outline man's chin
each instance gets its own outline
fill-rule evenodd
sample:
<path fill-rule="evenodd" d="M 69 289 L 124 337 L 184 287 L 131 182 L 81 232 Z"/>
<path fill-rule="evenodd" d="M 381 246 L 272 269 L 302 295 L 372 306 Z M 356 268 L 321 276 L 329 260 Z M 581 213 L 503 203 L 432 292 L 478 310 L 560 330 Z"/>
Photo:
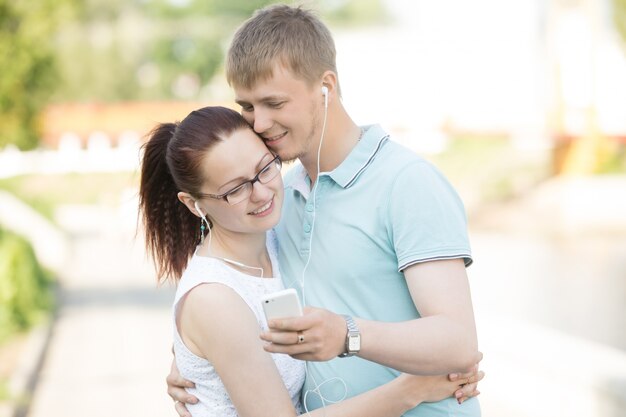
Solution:
<path fill-rule="evenodd" d="M 281 161 L 285 164 L 290 164 L 294 162 L 298 159 L 297 157 L 293 157 L 283 158 L 281 156 Z"/>
<path fill-rule="evenodd" d="M 279 152 L 277 153 L 280 158 L 282 162 L 288 164 L 293 162 L 296 160 L 297 160 L 299 155 L 287 154 L 281 153 Z"/>

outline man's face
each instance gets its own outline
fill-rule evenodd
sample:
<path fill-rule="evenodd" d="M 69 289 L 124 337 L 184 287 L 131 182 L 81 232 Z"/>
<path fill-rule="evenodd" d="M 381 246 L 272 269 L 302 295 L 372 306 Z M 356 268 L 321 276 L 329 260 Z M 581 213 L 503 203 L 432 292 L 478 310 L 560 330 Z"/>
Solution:
<path fill-rule="evenodd" d="M 236 101 L 242 108 L 242 115 L 253 128 L 264 140 L 267 146 L 285 161 L 309 156 L 316 152 L 321 127 L 319 122 L 323 114 L 323 98 L 319 88 L 309 85 L 303 80 L 294 77 L 291 72 L 279 65 L 275 65 L 271 79 L 257 82 L 251 89 L 235 86 Z"/>

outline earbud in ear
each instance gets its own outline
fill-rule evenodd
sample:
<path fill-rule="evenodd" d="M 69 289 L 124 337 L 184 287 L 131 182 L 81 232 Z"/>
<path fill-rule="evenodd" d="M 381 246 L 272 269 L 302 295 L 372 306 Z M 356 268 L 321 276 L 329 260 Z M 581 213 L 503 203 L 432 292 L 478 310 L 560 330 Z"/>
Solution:
<path fill-rule="evenodd" d="M 205 217 L 205 216 L 202 211 L 199 207 L 198 202 L 196 201 L 194 201 L 194 206 L 197 211 L 200 215 L 201 217 Z"/>
<path fill-rule="evenodd" d="M 322 94 L 324 95 L 324 105 L 326 109 L 328 106 L 328 87 L 324 85 L 324 86 L 321 87 Z"/>

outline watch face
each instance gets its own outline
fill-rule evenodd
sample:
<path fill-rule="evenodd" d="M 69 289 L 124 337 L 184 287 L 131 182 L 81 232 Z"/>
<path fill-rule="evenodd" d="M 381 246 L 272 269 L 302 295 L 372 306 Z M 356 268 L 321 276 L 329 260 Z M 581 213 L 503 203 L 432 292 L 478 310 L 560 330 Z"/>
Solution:
<path fill-rule="evenodd" d="M 360 349 L 360 339 L 359 335 L 350 335 L 348 338 L 348 350 L 351 351 L 359 351 Z"/>

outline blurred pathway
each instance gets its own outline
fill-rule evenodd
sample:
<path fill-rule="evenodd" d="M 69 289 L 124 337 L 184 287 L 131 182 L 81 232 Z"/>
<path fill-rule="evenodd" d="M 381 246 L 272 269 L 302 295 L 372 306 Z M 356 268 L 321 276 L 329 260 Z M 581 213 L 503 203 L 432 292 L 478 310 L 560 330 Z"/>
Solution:
<path fill-rule="evenodd" d="M 480 389 L 484 417 L 623 417 L 626 404 L 626 265 L 626 176 L 592 178 L 564 178 L 547 181 L 517 200 L 491 207 L 483 207 L 473 211 L 471 237 L 475 262 L 468 270 L 477 320 L 480 348 L 485 354 L 483 369 L 488 373 Z"/>
<path fill-rule="evenodd" d="M 155 417 L 176 415 L 171 400 L 167 397 L 164 379 L 169 371 L 171 338 L 170 305 L 173 294 L 169 288 L 157 289 L 151 267 L 143 254 L 141 238 L 134 239 L 134 224 L 136 216 L 130 202 L 126 209 L 110 209 L 67 207 L 59 215 L 60 221 L 70 236 L 70 259 L 61 279 L 60 307 L 50 343 L 28 415 L 32 417 L 99 417 L 148 416 Z"/>

